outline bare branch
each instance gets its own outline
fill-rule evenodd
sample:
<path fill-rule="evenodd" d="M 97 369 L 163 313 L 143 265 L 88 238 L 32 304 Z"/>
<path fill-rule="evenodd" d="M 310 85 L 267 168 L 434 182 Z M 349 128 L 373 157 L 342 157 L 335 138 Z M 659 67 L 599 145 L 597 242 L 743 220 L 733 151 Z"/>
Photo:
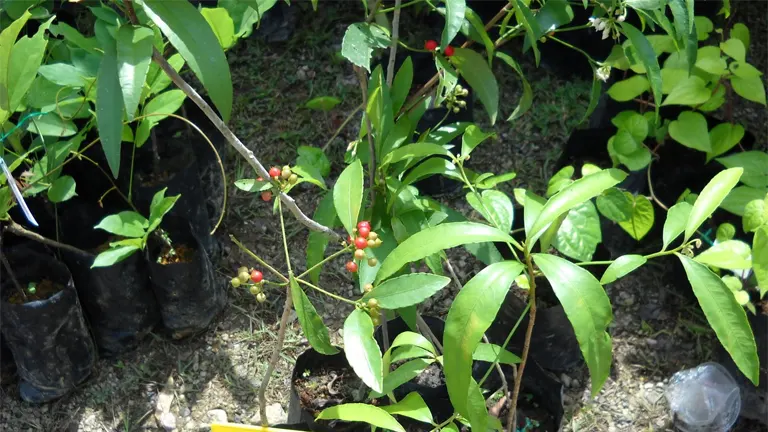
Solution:
<path fill-rule="evenodd" d="M 94 257 L 94 255 L 73 246 L 61 243 L 47 238 L 37 233 L 28 230 L 15 222 L 11 221 L 10 224 L 5 227 L 5 231 L 16 235 L 28 238 L 53 247 L 66 250 L 90 258 Z"/>
<path fill-rule="evenodd" d="M 398 44 L 399 34 L 400 8 L 401 0 L 395 0 L 394 13 L 392 24 L 392 32 L 389 56 L 386 79 L 387 85 L 391 87 L 392 85 L 394 74 L 394 68 Z"/>

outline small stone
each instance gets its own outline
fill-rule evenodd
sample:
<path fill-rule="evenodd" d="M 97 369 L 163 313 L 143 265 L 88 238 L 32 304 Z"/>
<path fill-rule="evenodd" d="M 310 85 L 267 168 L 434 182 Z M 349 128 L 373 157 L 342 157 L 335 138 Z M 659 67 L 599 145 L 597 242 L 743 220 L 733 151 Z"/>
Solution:
<path fill-rule="evenodd" d="M 648 382 L 644 384 L 643 387 L 647 389 L 655 387 L 654 386 L 654 384 L 650 382 Z"/>
<path fill-rule="evenodd" d="M 578 388 L 580 385 L 580 381 L 576 379 L 572 379 L 571 383 L 571 387 L 576 388 Z"/>
<path fill-rule="evenodd" d="M 195 421 L 193 420 L 189 420 L 184 426 L 184 431 L 193 431 L 197 430 L 197 425 Z"/>
<path fill-rule="evenodd" d="M 279 403 L 274 403 L 266 407 L 267 420 L 269 424 L 276 424 L 285 423 L 287 420 L 287 414 Z M 260 412 L 257 410 L 254 416 L 250 420 L 251 423 L 256 424 L 261 424 L 261 419 Z"/>
<path fill-rule="evenodd" d="M 649 338 L 647 339 L 646 340 L 646 344 L 650 346 L 656 346 L 658 343 L 658 341 L 654 339 Z"/>
<path fill-rule="evenodd" d="M 572 381 L 572 379 L 567 375 L 563 373 L 560 378 L 561 378 L 561 381 L 565 387 L 571 387 Z"/>
<path fill-rule="evenodd" d="M 162 428 L 166 431 L 172 431 L 176 429 L 176 420 L 175 416 L 171 413 L 166 412 L 160 416 L 159 425 Z"/>
<path fill-rule="evenodd" d="M 219 409 L 214 409 L 207 411 L 206 416 L 207 422 L 212 423 L 228 423 L 228 417 L 226 411 Z"/>
<path fill-rule="evenodd" d="M 181 417 L 183 417 L 185 418 L 190 416 L 191 414 L 191 410 L 188 408 L 190 407 L 184 407 L 184 408 L 181 412 Z"/>

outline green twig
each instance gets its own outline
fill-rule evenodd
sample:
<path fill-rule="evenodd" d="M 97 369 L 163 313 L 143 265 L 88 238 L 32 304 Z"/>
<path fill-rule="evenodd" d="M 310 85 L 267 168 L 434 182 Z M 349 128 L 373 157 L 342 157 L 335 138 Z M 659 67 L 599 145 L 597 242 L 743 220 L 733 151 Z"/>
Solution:
<path fill-rule="evenodd" d="M 230 238 L 232 242 L 236 244 L 240 249 L 251 257 L 255 260 L 265 268 L 277 276 L 284 281 L 289 283 L 289 279 L 277 270 L 264 261 L 251 251 L 232 235 L 230 233 Z"/>
<path fill-rule="evenodd" d="M 311 288 L 328 296 L 337 300 L 345 302 L 354 305 L 356 304 L 356 302 L 337 295 L 329 292 L 306 281 L 302 279 L 295 278 L 296 281 Z"/>

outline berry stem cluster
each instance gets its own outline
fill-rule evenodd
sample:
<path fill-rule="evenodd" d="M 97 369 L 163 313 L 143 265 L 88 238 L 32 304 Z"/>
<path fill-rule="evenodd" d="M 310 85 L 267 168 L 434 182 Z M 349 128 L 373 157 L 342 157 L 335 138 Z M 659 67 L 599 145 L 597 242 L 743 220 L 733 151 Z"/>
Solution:
<path fill-rule="evenodd" d="M 357 261 L 361 261 L 366 259 L 365 248 L 377 248 L 383 243 L 376 232 L 371 231 L 370 221 L 360 221 L 357 226 L 353 231 L 353 235 L 348 236 L 347 243 L 355 246 L 354 256 L 353 260 L 346 263 L 346 270 L 351 273 L 356 273 L 359 267 Z M 373 267 L 379 263 L 375 257 L 367 258 L 368 265 Z M 357 234 L 357 238 L 352 236 Z"/>

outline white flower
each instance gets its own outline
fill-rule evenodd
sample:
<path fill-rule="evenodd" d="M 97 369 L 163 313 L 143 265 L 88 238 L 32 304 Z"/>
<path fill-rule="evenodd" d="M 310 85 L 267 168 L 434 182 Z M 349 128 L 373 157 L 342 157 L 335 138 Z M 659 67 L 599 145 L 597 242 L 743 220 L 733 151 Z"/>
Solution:
<path fill-rule="evenodd" d="M 611 28 L 609 27 L 605 27 L 602 34 L 602 38 L 603 40 L 607 39 L 611 32 Z"/>
<path fill-rule="evenodd" d="M 593 28 L 597 29 L 598 25 L 601 23 L 601 19 L 593 17 L 590 17 L 589 20 L 590 23 Z"/>
<path fill-rule="evenodd" d="M 607 80 L 610 76 L 611 70 L 611 66 L 609 65 L 603 65 L 599 68 L 598 68 L 596 72 L 597 78 L 604 82 L 608 81 Z"/>

